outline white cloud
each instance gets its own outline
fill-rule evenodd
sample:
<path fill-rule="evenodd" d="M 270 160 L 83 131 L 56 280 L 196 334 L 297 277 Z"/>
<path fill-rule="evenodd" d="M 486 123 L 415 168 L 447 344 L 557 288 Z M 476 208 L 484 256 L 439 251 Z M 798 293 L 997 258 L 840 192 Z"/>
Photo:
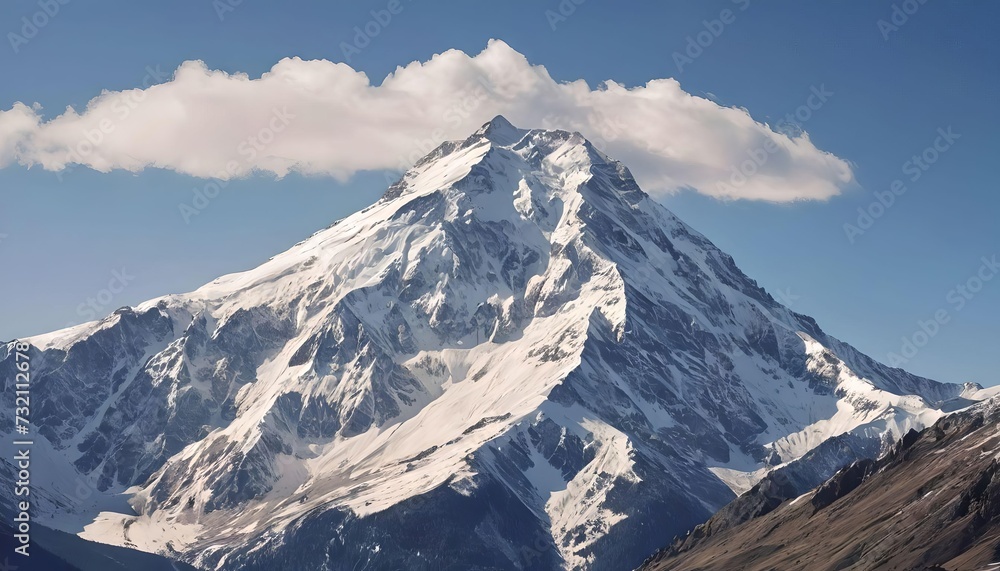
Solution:
<path fill-rule="evenodd" d="M 848 162 L 816 148 L 806 134 L 788 136 L 754 120 L 745 110 L 721 106 L 711 100 L 687 94 L 674 79 L 656 79 L 633 89 L 611 82 L 594 89 L 581 80 L 562 84 L 501 41 L 493 41 L 476 57 L 454 50 L 397 69 L 379 85 L 372 85 L 367 76 L 345 64 L 319 60 L 283 59 L 259 79 L 207 69 L 200 60 L 182 63 L 170 81 L 142 89 L 101 93 L 81 113 L 71 108 L 47 121 L 40 108 L 17 104 L 0 114 L 0 168 L 14 162 L 58 171 L 75 162 L 100 171 L 157 167 L 201 177 L 231 178 L 257 171 L 283 175 L 292 172 L 347 178 L 359 170 L 402 170 L 443 140 L 464 138 L 496 114 L 503 114 L 518 126 L 578 130 L 612 156 L 627 164 L 645 190 L 664 193 L 687 187 L 715 197 L 786 201 L 830 198 L 854 179 Z M 757 173 L 732 183 L 733 170 Z"/>

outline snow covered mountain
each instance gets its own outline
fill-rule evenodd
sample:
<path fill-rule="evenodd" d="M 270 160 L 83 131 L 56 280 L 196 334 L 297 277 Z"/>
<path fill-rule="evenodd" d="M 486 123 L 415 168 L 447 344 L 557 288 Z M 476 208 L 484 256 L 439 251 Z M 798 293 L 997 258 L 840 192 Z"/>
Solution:
<path fill-rule="evenodd" d="M 39 520 L 88 539 L 169 555 L 206 569 L 619 569 L 635 567 L 654 550 L 708 517 L 771 470 L 809 455 L 810 468 L 828 477 L 845 462 L 843 446 L 820 446 L 832 437 L 851 440 L 851 451 L 873 450 L 974 397 L 978 386 L 942 384 L 882 365 L 822 332 L 812 319 L 784 308 L 740 271 L 729 257 L 641 191 L 625 167 L 607 157 L 576 133 L 518 129 L 499 116 L 464 141 L 445 143 L 415 165 L 378 203 L 314 235 L 255 269 L 221 278 L 191 293 L 158 298 L 95 322 L 30 339 L 32 360 Z M 0 347 L 0 379 L 13 383 L 13 343 Z"/>

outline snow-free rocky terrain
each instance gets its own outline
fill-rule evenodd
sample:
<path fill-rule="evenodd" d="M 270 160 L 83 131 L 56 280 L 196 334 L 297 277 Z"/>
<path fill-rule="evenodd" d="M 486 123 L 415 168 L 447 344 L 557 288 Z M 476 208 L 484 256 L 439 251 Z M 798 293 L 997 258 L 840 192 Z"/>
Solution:
<path fill-rule="evenodd" d="M 38 522 L 93 540 L 172 556 L 204 569 L 623 569 L 636 567 L 653 551 L 707 518 L 774 468 L 796 466 L 814 485 L 857 457 L 875 454 L 904 433 L 933 423 L 948 409 L 968 404 L 978 386 L 942 384 L 881 365 L 775 301 L 718 249 L 641 191 L 625 166 L 607 157 L 574 132 L 517 129 L 500 116 L 464 141 L 445 143 L 414 166 L 377 204 L 332 225 L 253 270 L 220 278 L 194 292 L 155 299 L 97 321 L 32 339 L 35 498 Z M 0 346 L 0 376 L 11 399 L 13 343 Z"/>

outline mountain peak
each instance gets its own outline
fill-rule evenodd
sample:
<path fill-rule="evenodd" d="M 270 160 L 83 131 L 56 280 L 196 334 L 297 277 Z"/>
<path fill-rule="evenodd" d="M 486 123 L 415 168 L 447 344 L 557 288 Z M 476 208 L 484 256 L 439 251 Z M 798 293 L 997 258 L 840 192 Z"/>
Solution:
<path fill-rule="evenodd" d="M 397 568 L 415 552 L 433 553 L 463 536 L 464 552 L 446 551 L 453 568 L 603 569 L 636 566 L 668 536 L 686 533 L 779 463 L 803 461 L 824 480 L 846 456 L 839 443 L 849 437 L 855 450 L 879 449 L 885 438 L 933 423 L 965 390 L 883 367 L 768 297 L 728 256 L 644 194 L 625 168 L 570 131 L 519 129 L 499 115 L 468 139 L 443 143 L 417 163 L 378 201 L 247 272 L 223 276 L 192 293 L 158 298 L 65 333 L 31 339 L 33 372 L 48 404 L 38 417 L 50 471 L 91 485 L 91 503 L 80 506 L 52 485 L 41 490 L 37 513 L 68 528 L 89 520 L 82 536 L 183 558 L 209 570 L 288 568 L 292 557 L 303 569 L 364 559 L 381 568 Z M 18 353 L 12 344 L 0 347 L 0 378 L 13 379 Z M 509 558 L 540 539 L 550 546 L 533 564 Z M 100 516 L 100 508 L 127 491 L 134 510 Z M 407 545 L 373 544 L 366 538 L 407 536 Z M 435 529 L 420 539 L 400 530 Z M 326 543 L 332 528 L 344 539 Z M 0 491 L 0 506 L 15 501 Z"/>
<path fill-rule="evenodd" d="M 516 143 L 528 133 L 528 130 L 517 128 L 502 115 L 497 115 L 493 119 L 486 123 L 476 132 L 474 136 L 481 136 L 501 146 L 507 146 Z"/>

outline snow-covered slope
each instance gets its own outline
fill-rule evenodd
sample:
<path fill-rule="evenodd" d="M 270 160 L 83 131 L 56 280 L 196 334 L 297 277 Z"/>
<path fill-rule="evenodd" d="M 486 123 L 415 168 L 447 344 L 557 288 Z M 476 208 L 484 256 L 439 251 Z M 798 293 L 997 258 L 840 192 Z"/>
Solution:
<path fill-rule="evenodd" d="M 36 394 L 45 394 L 35 412 L 49 471 L 64 478 L 40 491 L 42 519 L 89 539 L 167 554 L 209 569 L 352 569 L 439 568 L 484 569 L 618 568 L 636 564 L 671 537 L 702 521 L 773 467 L 796 460 L 832 436 L 851 432 L 863 439 L 886 440 L 935 421 L 946 404 L 980 387 L 942 384 L 885 367 L 822 332 L 813 320 L 785 309 L 735 267 L 733 260 L 641 191 L 627 170 L 572 132 L 516 129 L 500 116 L 464 141 L 446 143 L 419 162 L 374 205 L 327 228 L 253 270 L 223 277 L 189 294 L 161 297 L 94 323 L 31 339 Z M 0 348 L 0 371 L 14 368 L 10 345 Z M 114 505 L 115 498 L 128 498 L 136 513 Z M 69 481 L 93 493 L 69 494 Z"/>

